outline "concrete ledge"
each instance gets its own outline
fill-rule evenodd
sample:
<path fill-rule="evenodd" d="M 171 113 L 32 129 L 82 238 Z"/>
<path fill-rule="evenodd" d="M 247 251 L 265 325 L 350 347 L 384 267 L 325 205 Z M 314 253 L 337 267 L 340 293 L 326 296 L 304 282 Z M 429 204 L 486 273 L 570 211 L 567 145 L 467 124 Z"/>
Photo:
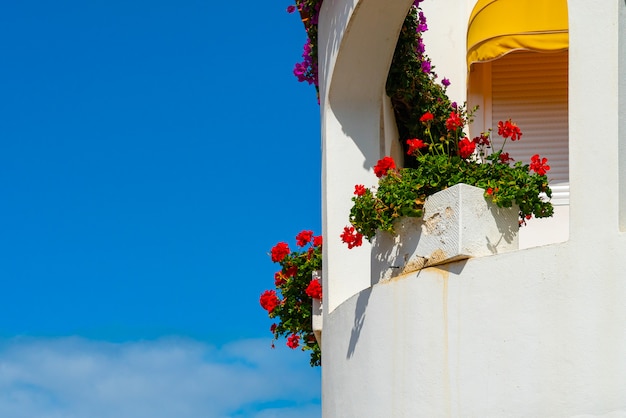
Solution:
<path fill-rule="evenodd" d="M 467 258 L 491 255 L 511 251 L 518 249 L 518 207 L 505 209 L 500 208 L 484 197 L 484 190 L 473 186 L 459 184 L 430 196 L 425 202 L 423 218 L 400 218 L 394 227 L 396 235 L 380 231 L 374 238 L 372 248 L 372 270 L 374 283 L 431 266 Z"/>

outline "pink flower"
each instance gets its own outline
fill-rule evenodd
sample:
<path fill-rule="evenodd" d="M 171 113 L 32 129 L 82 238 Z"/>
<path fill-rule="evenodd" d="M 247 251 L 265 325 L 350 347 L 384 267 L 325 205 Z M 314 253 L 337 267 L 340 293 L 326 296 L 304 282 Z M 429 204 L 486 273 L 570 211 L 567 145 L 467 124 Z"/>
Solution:
<path fill-rule="evenodd" d="M 376 166 L 374 166 L 374 171 L 377 177 L 381 178 L 384 174 L 385 176 L 389 170 L 397 168 L 394 160 L 390 157 L 389 156 L 385 156 L 385 157 L 377 162 Z"/>
<path fill-rule="evenodd" d="M 292 13 L 296 10 L 296 7 L 293 5 L 291 5 L 287 7 L 287 12 L 291 14 Z"/>

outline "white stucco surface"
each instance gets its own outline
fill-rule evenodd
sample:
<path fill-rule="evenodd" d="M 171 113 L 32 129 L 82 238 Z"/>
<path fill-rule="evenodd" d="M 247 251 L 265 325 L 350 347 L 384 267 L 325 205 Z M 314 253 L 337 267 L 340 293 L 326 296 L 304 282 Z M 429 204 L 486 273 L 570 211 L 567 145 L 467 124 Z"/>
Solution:
<path fill-rule="evenodd" d="M 452 263 L 415 272 L 372 287 L 371 246 L 349 250 L 338 238 L 348 218 L 354 184 L 376 184 L 371 168 L 386 150 L 382 97 L 384 82 L 398 31 L 412 0 L 324 0 L 320 23 L 320 56 L 323 147 L 324 302 L 322 359 L 323 417 L 626 417 L 626 238 L 620 229 L 624 224 L 625 149 L 618 139 L 624 139 L 624 86 L 626 15 L 624 0 L 569 0 L 570 41 L 569 90 L 570 176 L 569 238 L 566 242 Z M 472 4 L 427 0 L 423 3 L 431 28 L 447 35 L 427 38 L 427 49 L 442 74 L 452 79 L 462 60 L 456 56 Z M 437 61 L 449 52 L 449 63 Z"/>

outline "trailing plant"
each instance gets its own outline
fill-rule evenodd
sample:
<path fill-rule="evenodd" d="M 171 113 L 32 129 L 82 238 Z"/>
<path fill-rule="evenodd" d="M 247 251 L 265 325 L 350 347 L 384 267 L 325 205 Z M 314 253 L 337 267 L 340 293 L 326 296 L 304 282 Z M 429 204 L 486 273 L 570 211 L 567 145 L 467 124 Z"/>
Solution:
<path fill-rule="evenodd" d="M 287 243 L 281 241 L 273 247 L 270 254 L 272 261 L 279 264 L 281 268 L 274 276 L 274 289 L 263 292 L 260 298 L 260 304 L 268 313 L 269 317 L 277 321 L 270 328 L 275 340 L 281 337 L 287 338 L 286 345 L 293 349 L 300 347 L 304 350 L 310 351 L 310 366 L 319 366 L 321 362 L 321 350 L 312 330 L 312 299 L 322 299 L 322 290 L 320 282 L 312 279 L 312 272 L 322 268 L 322 237 L 313 235 L 312 231 L 305 230 L 296 235 L 296 246 L 300 249 L 292 251 Z"/>
<path fill-rule="evenodd" d="M 306 82 L 315 86 L 319 104 L 318 52 L 318 23 L 320 8 L 321 10 L 322 0 L 296 0 L 296 4 L 288 6 L 287 12 L 292 13 L 298 11 L 304 25 L 307 36 L 302 55 L 303 61 L 295 64 L 293 72 L 300 82 Z"/>
<path fill-rule="evenodd" d="M 394 54 L 386 82 L 386 93 L 390 97 L 394 113 L 400 141 L 403 145 L 404 151 L 408 151 L 405 140 L 412 138 L 426 138 L 430 136 L 436 139 L 446 135 L 445 123 L 451 111 L 457 109 L 456 103 L 451 102 L 445 91 L 451 82 L 444 77 L 438 84 L 435 68 L 426 53 L 426 49 L 423 40 L 423 33 L 428 30 L 426 18 L 420 6 L 421 0 L 415 0 L 404 21 L 395 49 Z M 420 117 L 428 112 L 433 118 L 433 122 L 430 126 L 430 131 L 428 136 L 424 124 L 420 123 Z M 416 166 L 415 160 L 410 156 L 405 158 L 404 167 Z"/>

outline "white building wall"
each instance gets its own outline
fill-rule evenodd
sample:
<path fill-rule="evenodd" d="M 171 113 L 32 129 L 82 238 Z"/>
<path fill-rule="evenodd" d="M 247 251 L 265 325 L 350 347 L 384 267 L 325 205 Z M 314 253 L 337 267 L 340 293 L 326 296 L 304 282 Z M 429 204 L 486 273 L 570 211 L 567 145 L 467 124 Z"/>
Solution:
<path fill-rule="evenodd" d="M 348 250 L 338 237 L 347 220 L 354 183 L 375 184 L 371 168 L 381 154 L 381 97 L 395 39 L 411 0 L 326 0 L 322 9 L 320 39 L 322 90 L 325 261 L 322 389 L 323 417 L 626 417 L 626 239 L 620 231 L 620 191 L 626 180 L 617 163 L 626 161 L 617 139 L 623 134 L 624 84 L 624 40 L 626 14 L 624 0 L 569 0 L 570 37 L 570 238 L 567 242 L 429 268 L 371 288 L 369 246 Z M 450 32 L 466 26 L 468 11 L 451 12 L 452 1 L 438 0 Z M 442 74 L 453 79 L 455 72 L 442 73 L 450 64 L 437 61 L 435 51 L 447 48 L 448 42 L 439 37 L 428 39 L 427 49 Z M 437 21 L 434 1 L 428 0 L 424 4 L 432 31 L 443 23 Z"/>

